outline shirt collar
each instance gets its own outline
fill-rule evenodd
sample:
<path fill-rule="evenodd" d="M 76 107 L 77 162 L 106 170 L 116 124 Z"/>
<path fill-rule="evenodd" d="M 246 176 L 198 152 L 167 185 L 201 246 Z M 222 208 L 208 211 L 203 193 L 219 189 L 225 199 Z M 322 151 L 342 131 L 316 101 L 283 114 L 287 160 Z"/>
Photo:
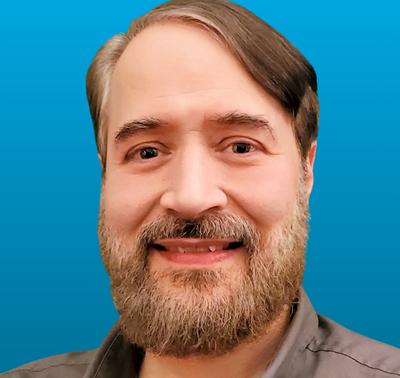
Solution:
<path fill-rule="evenodd" d="M 307 365 L 307 357 L 306 348 L 317 332 L 318 328 L 318 320 L 317 315 L 311 304 L 309 299 L 303 288 L 301 288 L 299 294 L 296 312 L 294 316 L 287 332 L 274 358 L 264 373 L 260 378 L 278 378 L 289 377 L 293 378 L 308 377 L 312 376 L 308 372 Z"/>
<path fill-rule="evenodd" d="M 274 358 L 264 373 L 260 378 L 282 378 L 287 377 L 296 378 L 307 377 L 307 366 L 306 347 L 310 342 L 316 333 L 318 328 L 318 321 L 317 316 L 303 288 L 301 287 L 297 304 L 297 308 L 287 332 Z M 112 378 L 117 376 L 121 378 L 137 378 L 143 358 L 144 354 L 142 349 L 127 342 L 120 332 L 117 323 L 112 329 L 101 345 L 86 372 L 84 378 Z"/>

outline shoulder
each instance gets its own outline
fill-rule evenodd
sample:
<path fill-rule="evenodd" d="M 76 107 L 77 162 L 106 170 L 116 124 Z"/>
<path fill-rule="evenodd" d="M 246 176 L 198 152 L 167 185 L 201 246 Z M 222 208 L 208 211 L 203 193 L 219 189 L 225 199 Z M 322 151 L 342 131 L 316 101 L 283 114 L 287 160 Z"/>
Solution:
<path fill-rule="evenodd" d="M 57 378 L 61 377 L 66 378 L 74 378 L 83 377 L 88 366 L 92 361 L 96 351 L 87 351 L 73 352 L 54 356 L 28 363 L 10 371 L 0 374 L 0 378 Z"/>
<path fill-rule="evenodd" d="M 332 372 L 335 377 L 341 376 L 362 377 L 374 377 L 379 378 L 400 377 L 400 349 L 390 346 L 368 338 L 353 332 L 341 326 L 335 322 L 323 316 L 318 315 L 318 332 L 306 348 L 312 355 L 312 359 L 318 360 L 317 369 L 327 372 Z M 339 372 L 343 372 L 344 376 Z"/>

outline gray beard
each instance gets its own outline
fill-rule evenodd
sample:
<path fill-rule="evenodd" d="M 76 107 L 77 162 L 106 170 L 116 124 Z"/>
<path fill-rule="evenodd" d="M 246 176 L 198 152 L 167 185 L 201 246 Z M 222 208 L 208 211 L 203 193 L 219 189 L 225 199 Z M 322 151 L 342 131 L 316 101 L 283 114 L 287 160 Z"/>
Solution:
<path fill-rule="evenodd" d="M 219 356 L 228 353 L 243 342 L 250 342 L 262 336 L 270 323 L 274 321 L 285 305 L 290 305 L 295 299 L 302 282 L 305 260 L 304 256 L 308 227 L 308 200 L 302 172 L 293 213 L 269 231 L 267 240 L 263 241 L 255 226 L 246 219 L 232 214 L 214 213 L 192 220 L 179 219 L 169 216 L 165 216 L 145 225 L 138 231 L 134 243 L 129 244 L 124 241 L 124 237 L 107 225 L 102 194 L 99 218 L 99 239 L 103 262 L 110 277 L 112 294 L 115 306 L 120 315 L 119 325 L 125 337 L 131 342 L 154 354 L 182 358 L 199 355 Z M 160 271 L 151 270 L 148 263 L 148 244 L 157 239 L 185 237 L 242 240 L 247 252 L 246 266 L 235 272 L 218 269 L 172 269 Z"/>

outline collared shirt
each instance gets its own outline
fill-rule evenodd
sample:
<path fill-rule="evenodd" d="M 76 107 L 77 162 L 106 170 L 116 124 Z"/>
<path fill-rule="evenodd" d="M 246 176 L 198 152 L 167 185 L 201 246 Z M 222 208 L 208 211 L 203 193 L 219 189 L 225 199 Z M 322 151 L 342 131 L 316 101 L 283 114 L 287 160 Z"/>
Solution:
<path fill-rule="evenodd" d="M 334 322 L 316 313 L 303 289 L 301 289 L 296 312 L 283 341 L 273 360 L 260 378 L 336 378 L 340 377 L 359 378 L 391 378 L 400 377 L 400 350 L 365 337 L 348 330 Z M 10 378 L 138 378 L 144 352 L 138 347 L 127 342 L 121 334 L 115 325 L 98 350 L 68 353 L 36 361 L 2 374 L 1 377 Z"/>

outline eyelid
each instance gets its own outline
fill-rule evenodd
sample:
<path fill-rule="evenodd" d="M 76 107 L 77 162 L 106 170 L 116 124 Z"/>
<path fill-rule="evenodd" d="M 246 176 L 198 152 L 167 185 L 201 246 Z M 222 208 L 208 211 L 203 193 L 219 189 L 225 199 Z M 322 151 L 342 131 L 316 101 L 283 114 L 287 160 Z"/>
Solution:
<path fill-rule="evenodd" d="M 128 161 L 132 160 L 137 157 L 140 151 L 147 148 L 152 149 L 159 151 L 159 153 L 163 153 L 162 150 L 162 146 L 160 143 L 154 142 L 148 142 L 133 147 L 128 150 L 124 157 L 124 161 Z M 153 160 L 151 159 L 139 159 L 142 160 Z"/>
<path fill-rule="evenodd" d="M 221 142 L 226 143 L 225 147 L 222 149 L 226 149 L 230 147 L 235 144 L 239 144 L 241 143 L 250 145 L 254 150 L 264 151 L 264 152 L 268 151 L 266 149 L 261 143 L 254 140 L 246 137 L 234 136 L 235 137 L 230 137 L 225 139 Z"/>

